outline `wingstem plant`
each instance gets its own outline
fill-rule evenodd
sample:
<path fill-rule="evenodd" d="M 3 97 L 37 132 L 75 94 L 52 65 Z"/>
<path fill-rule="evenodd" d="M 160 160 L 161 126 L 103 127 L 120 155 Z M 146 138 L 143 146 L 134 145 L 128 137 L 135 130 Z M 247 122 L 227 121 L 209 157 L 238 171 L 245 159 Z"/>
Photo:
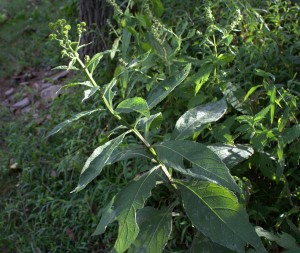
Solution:
<path fill-rule="evenodd" d="M 161 113 L 150 114 L 178 86 L 187 78 L 191 70 L 191 63 L 187 63 L 184 67 L 175 72 L 171 71 L 169 58 L 167 72 L 171 75 L 154 84 L 146 99 L 140 97 L 126 98 L 115 107 L 113 101 L 115 93 L 112 89 L 120 79 L 122 74 L 136 63 L 125 64 L 124 69 L 111 80 L 106 86 L 100 87 L 93 78 L 93 74 L 102 57 L 106 54 L 116 55 L 117 48 L 96 54 L 91 60 L 87 56 L 81 61 L 78 51 L 83 45 L 79 44 L 81 34 L 85 31 L 83 22 L 77 26 L 78 40 L 73 43 L 69 38 L 70 27 L 65 20 L 59 20 L 50 26 L 54 32 L 50 38 L 57 40 L 62 48 L 62 55 L 70 58 L 69 66 L 60 66 L 59 69 L 82 70 L 89 81 L 72 84 L 66 86 L 82 85 L 87 87 L 84 100 L 98 93 L 105 108 L 126 130 L 121 134 L 95 149 L 82 169 L 78 185 L 73 192 L 78 192 L 84 188 L 101 173 L 104 167 L 119 161 L 138 157 L 149 159 L 152 169 L 137 175 L 122 191 L 118 193 L 102 211 L 102 217 L 94 235 L 102 234 L 108 225 L 116 220 L 119 225 L 118 236 L 112 252 L 146 252 L 157 253 L 162 252 L 172 232 L 172 211 L 181 202 L 187 216 L 197 230 L 207 237 L 212 248 L 224 247 L 236 252 L 245 252 L 245 248 L 251 246 L 258 252 L 266 252 L 263 245 L 249 221 L 245 208 L 238 200 L 243 198 L 242 192 L 227 168 L 250 156 L 248 150 L 224 145 L 216 145 L 208 146 L 189 140 L 205 124 L 215 122 L 225 114 L 227 107 L 224 99 L 195 107 L 187 111 L 177 120 L 174 130 L 165 141 L 152 144 L 148 134 L 152 124 L 161 125 Z M 175 200 L 167 207 L 156 208 L 148 206 L 146 201 L 151 197 L 151 191 L 158 185 L 166 185 L 174 195 Z M 105 109 L 101 108 L 94 110 L 80 113 L 59 125 L 50 132 L 47 137 L 56 133 L 68 124 L 86 115 L 100 112 Z M 121 145 L 124 140 L 132 132 L 143 145 Z M 129 123 L 124 115 L 138 112 L 138 116 L 133 124 Z M 198 245 L 201 249 L 201 243 L 197 242 L 199 238 L 195 236 L 193 245 Z M 240 152 L 238 156 L 232 152 L 234 148 Z M 134 69 L 143 74 L 142 69 Z M 151 50 L 145 58 L 152 54 Z M 124 54 L 127 50 L 123 48 Z M 180 47 L 174 50 L 179 51 Z"/>

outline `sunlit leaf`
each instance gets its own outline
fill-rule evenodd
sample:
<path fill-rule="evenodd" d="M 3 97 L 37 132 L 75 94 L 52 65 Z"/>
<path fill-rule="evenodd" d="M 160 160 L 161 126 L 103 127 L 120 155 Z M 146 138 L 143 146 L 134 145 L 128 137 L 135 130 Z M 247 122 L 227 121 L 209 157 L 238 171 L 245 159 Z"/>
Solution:
<path fill-rule="evenodd" d="M 191 64 L 187 64 L 185 68 L 174 76 L 168 78 L 163 81 L 159 82 L 155 87 L 150 93 L 147 99 L 148 105 L 150 110 L 152 109 L 168 96 L 177 86 L 183 82 L 188 75 L 190 71 L 191 67 Z"/>
<path fill-rule="evenodd" d="M 109 161 L 109 159 L 114 150 L 121 144 L 125 135 L 129 133 L 130 131 L 127 132 L 107 142 L 103 145 L 95 149 L 91 156 L 88 158 L 81 172 L 79 180 L 78 185 L 73 192 L 77 192 L 81 190 L 86 187 L 88 183 L 89 183 L 96 177 L 100 174 L 103 168 L 107 165 L 107 161 Z"/>
<path fill-rule="evenodd" d="M 240 193 L 240 189 L 232 177 L 227 167 L 215 153 L 205 146 L 199 143 L 188 141 L 175 140 L 177 141 L 168 141 L 160 143 L 153 145 L 157 153 L 160 160 L 168 166 L 173 168 L 183 174 L 195 178 L 208 180 L 216 183 L 228 188 L 229 189 Z M 184 161 L 190 162 L 190 167 L 185 169 Z"/>
<path fill-rule="evenodd" d="M 172 214 L 168 208 L 164 208 L 160 210 L 156 209 L 152 207 L 146 207 L 142 209 L 137 213 L 137 220 L 140 231 L 136 239 L 130 249 L 128 253 L 136 253 L 140 252 L 147 253 L 155 253 L 162 252 L 170 236 L 172 228 Z"/>
<path fill-rule="evenodd" d="M 205 104 L 196 107 L 189 110 L 185 113 L 177 120 L 172 138 L 180 140 L 180 139 L 184 139 L 191 136 L 205 124 L 208 123 L 214 122 L 220 119 L 225 113 L 227 109 L 226 101 L 224 99 L 218 100 L 220 101 Z"/>
<path fill-rule="evenodd" d="M 135 111 L 143 115 L 148 118 L 150 117 L 150 113 L 147 102 L 142 98 L 140 97 L 133 97 L 135 98 L 131 98 L 123 100 L 121 103 L 119 103 L 116 109 L 117 112 L 122 113 L 129 113 Z"/>
<path fill-rule="evenodd" d="M 104 111 L 104 109 L 94 109 L 96 110 L 86 111 L 82 112 L 75 115 L 69 119 L 59 124 L 55 127 L 47 134 L 45 138 L 47 138 L 53 135 L 58 132 L 63 128 L 69 124 L 85 116 L 90 115 L 93 113 L 101 111 Z"/>
<path fill-rule="evenodd" d="M 115 243 L 114 248 L 115 252 L 121 253 L 127 250 L 135 239 L 136 239 L 139 232 L 139 227 L 137 223 L 136 216 L 136 212 L 143 207 L 147 198 L 151 195 L 151 191 L 156 185 L 156 181 L 157 171 L 159 167 L 155 167 L 140 177 L 135 179 L 128 184 L 116 197 L 114 204 L 114 208 L 118 222 L 119 222 L 118 237 Z"/>
<path fill-rule="evenodd" d="M 193 182 L 176 181 L 176 184 L 180 192 L 185 210 L 187 215 L 197 229 L 206 236 L 210 238 L 212 241 L 239 253 L 245 253 L 245 245 L 249 244 L 255 248 L 259 252 L 266 252 L 264 247 L 251 224 L 249 223 L 246 211 L 238 202 L 236 197 L 227 189 L 213 183 L 197 181 Z"/>
<path fill-rule="evenodd" d="M 90 89 L 84 91 L 84 98 L 82 99 L 82 103 L 83 102 L 93 96 L 99 89 L 98 85 L 97 87 L 93 87 Z"/>

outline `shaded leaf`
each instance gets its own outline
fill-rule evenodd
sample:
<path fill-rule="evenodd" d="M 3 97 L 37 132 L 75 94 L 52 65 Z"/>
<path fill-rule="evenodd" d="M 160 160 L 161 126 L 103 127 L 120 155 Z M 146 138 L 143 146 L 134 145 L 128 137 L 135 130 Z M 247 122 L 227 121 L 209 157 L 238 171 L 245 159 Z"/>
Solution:
<path fill-rule="evenodd" d="M 288 144 L 289 144 L 295 140 L 296 139 L 300 137 L 300 124 L 299 124 L 297 125 L 296 125 L 290 128 L 285 128 L 282 132 L 283 141 L 285 145 Z"/>
<path fill-rule="evenodd" d="M 78 186 L 71 192 L 77 192 L 81 190 L 86 187 L 88 183 L 89 183 L 96 177 L 100 174 L 103 168 L 107 165 L 107 161 L 109 161 L 109 159 L 114 150 L 121 144 L 125 135 L 129 133 L 130 131 L 127 132 L 107 142 L 103 145 L 95 149 L 91 156 L 88 158 L 81 172 L 80 178 L 79 179 Z"/>
<path fill-rule="evenodd" d="M 140 126 L 143 130 L 145 134 L 146 140 L 148 137 L 148 135 L 150 128 L 159 128 L 163 119 L 162 113 L 160 112 L 154 115 L 152 115 L 148 118 L 145 118 L 145 117 L 139 120 L 138 122 L 139 128 Z"/>
<path fill-rule="evenodd" d="M 208 148 L 218 155 L 219 158 L 225 163 L 228 168 L 231 168 L 235 166 L 248 158 L 253 155 L 254 151 L 252 147 L 248 145 L 238 145 L 234 146 L 223 144 L 214 144 L 212 145 L 207 145 Z"/>
<path fill-rule="evenodd" d="M 160 210 L 156 209 L 152 207 L 146 207 L 142 209 L 137 213 L 137 218 L 138 224 L 140 231 L 136 239 L 133 244 L 129 250 L 129 253 L 136 253 L 140 252 L 147 253 L 155 253 L 162 252 L 170 236 L 172 229 L 172 214 L 168 208 L 164 208 Z"/>
<path fill-rule="evenodd" d="M 214 243 L 206 237 L 199 233 L 197 234 L 196 234 L 193 240 L 191 247 L 188 251 L 187 253 L 233 253 L 235 252 L 222 246 L 218 244 Z"/>
<path fill-rule="evenodd" d="M 207 81 L 213 69 L 213 65 L 211 64 L 207 64 L 203 66 L 197 74 L 196 72 L 194 79 L 195 77 L 195 84 L 196 82 L 195 90 L 195 94 L 197 94 L 201 88 L 203 84 Z"/>
<path fill-rule="evenodd" d="M 188 75 L 190 71 L 191 67 L 191 64 L 187 64 L 185 68 L 182 71 L 175 75 L 166 79 L 163 81 L 159 82 L 156 86 L 150 93 L 147 99 L 148 105 L 150 110 L 152 109 L 168 96 L 177 86 L 183 82 Z"/>
<path fill-rule="evenodd" d="M 140 97 L 133 97 L 135 98 L 130 98 L 125 100 L 118 104 L 116 111 L 120 113 L 129 113 L 135 111 L 143 115 L 148 118 L 150 117 L 150 113 L 147 102 L 142 98 Z"/>
<path fill-rule="evenodd" d="M 179 140 L 184 139 L 191 136 L 203 126 L 204 124 L 214 122 L 221 118 L 225 114 L 227 107 L 225 99 L 218 100 L 220 101 L 204 104 L 191 109 L 186 112 L 177 120 L 172 138 Z"/>
<path fill-rule="evenodd" d="M 168 141 L 153 145 L 160 160 L 168 166 L 173 168 L 181 173 L 185 175 L 190 176 L 195 178 L 208 180 L 219 184 L 233 191 L 240 192 L 240 189 L 230 174 L 229 170 L 226 166 L 219 158 L 215 153 L 205 146 L 199 143 L 188 141 L 183 141 L 178 140 L 174 141 Z M 185 160 L 191 164 L 191 168 L 187 170 L 184 166 L 183 161 Z"/>
<path fill-rule="evenodd" d="M 142 208 L 144 204 L 147 199 L 151 194 L 151 190 L 156 186 L 156 182 L 157 170 L 160 167 L 158 166 L 152 169 L 145 174 L 140 177 L 135 179 L 128 184 L 121 192 L 119 192 L 115 199 L 114 208 L 118 222 L 119 222 L 118 237 L 115 243 L 114 248 L 115 252 L 121 253 L 127 250 L 136 238 L 139 232 L 139 229 L 136 218 L 136 211 Z"/>
<path fill-rule="evenodd" d="M 61 130 L 63 128 L 69 124 L 87 115 L 91 115 L 92 113 L 100 111 L 104 111 L 104 109 L 94 109 L 96 110 L 86 111 L 82 112 L 75 115 L 69 119 L 59 124 L 55 127 L 47 134 L 45 138 L 47 138 L 55 134 Z"/>
<path fill-rule="evenodd" d="M 176 185 L 177 185 L 182 197 L 184 207 L 187 215 L 197 229 L 206 236 L 210 238 L 214 242 L 224 246 L 230 249 L 241 253 L 245 253 L 245 246 L 248 244 L 252 245 L 258 252 L 266 252 L 264 247 L 251 224 L 249 223 L 246 211 L 238 202 L 235 196 L 227 189 L 210 182 L 204 182 L 198 181 L 192 182 L 176 181 Z"/>

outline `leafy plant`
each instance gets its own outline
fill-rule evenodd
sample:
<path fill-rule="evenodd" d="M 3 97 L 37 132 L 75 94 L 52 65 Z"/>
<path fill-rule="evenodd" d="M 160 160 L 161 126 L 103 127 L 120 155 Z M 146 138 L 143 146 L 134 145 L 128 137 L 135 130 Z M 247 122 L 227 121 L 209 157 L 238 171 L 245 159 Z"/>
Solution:
<path fill-rule="evenodd" d="M 87 160 L 81 172 L 78 184 L 73 192 L 81 191 L 102 172 L 104 167 L 120 161 L 134 158 L 145 159 L 149 169 L 138 172 L 134 177 L 102 210 L 102 216 L 94 235 L 102 234 L 108 225 L 116 220 L 119 226 L 117 239 L 113 248 L 113 252 L 124 252 L 129 249 L 129 252 L 162 252 L 172 232 L 172 213 L 181 206 L 197 231 L 204 235 L 214 247 L 221 245 L 233 251 L 244 252 L 246 247 L 252 246 L 257 252 L 267 252 L 248 219 L 243 200 L 244 194 L 230 173 L 228 167 L 236 164 L 249 156 L 247 152 L 231 153 L 233 147 L 224 145 L 207 146 L 191 140 L 206 124 L 215 122 L 225 114 L 227 107 L 225 99 L 191 108 L 178 118 L 173 131 L 160 138 L 156 133 L 159 126 L 163 124 L 164 106 L 159 107 L 163 101 L 170 99 L 171 93 L 187 79 L 192 70 L 192 65 L 187 60 L 176 64 L 176 56 L 180 51 L 181 37 L 162 25 L 160 33 L 146 32 L 146 42 L 141 41 L 142 47 L 135 50 L 144 51 L 143 56 L 130 60 L 128 52 L 131 35 L 138 41 L 143 37 L 134 31 L 140 26 L 148 27 L 146 16 L 140 16 L 138 24 L 133 23 L 134 19 L 127 10 L 123 13 L 121 9 L 118 14 L 123 16 L 123 22 L 130 24 L 122 29 L 122 39 L 116 42 L 122 42 L 120 64 L 116 69 L 114 75 L 108 84 L 99 86 L 93 77 L 94 72 L 103 56 L 109 53 L 112 58 L 119 53 L 117 45 L 111 50 L 96 54 L 91 60 L 87 57 L 80 59 L 78 51 L 83 45 L 79 44 L 81 34 L 84 30 L 85 23 L 77 24 L 78 39 L 74 42 L 69 39 L 70 26 L 63 19 L 49 25 L 54 32 L 50 38 L 57 40 L 62 48 L 62 55 L 70 59 L 69 65 L 57 67 L 63 69 L 82 71 L 88 79 L 71 85 L 86 86 L 84 101 L 96 95 L 101 99 L 100 109 L 88 112 L 80 113 L 59 125 L 46 136 L 49 137 L 70 123 L 90 113 L 95 115 L 105 109 L 120 125 L 108 133 L 111 138 L 97 148 Z M 138 96 L 130 97 L 128 85 L 132 82 L 151 83 L 144 97 Z M 150 206 L 151 194 L 159 186 L 166 187 L 170 193 L 166 200 L 157 205 Z M 164 63 L 158 67 L 149 60 L 159 55 Z M 153 1 L 157 13 L 161 13 L 159 1 Z M 135 144 L 128 144 L 132 134 L 137 140 Z M 115 103 L 117 96 L 124 99 Z M 159 21 L 153 17 L 154 22 L 159 25 Z M 196 241 L 192 247 L 195 251 Z M 158 76 L 153 70 L 159 71 Z M 119 90 L 115 87 L 119 84 Z"/>

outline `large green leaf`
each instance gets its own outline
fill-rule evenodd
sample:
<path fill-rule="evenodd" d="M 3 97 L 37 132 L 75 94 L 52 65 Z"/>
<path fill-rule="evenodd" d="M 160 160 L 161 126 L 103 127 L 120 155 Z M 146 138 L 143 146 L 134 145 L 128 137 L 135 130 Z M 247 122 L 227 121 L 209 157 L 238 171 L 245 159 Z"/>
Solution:
<path fill-rule="evenodd" d="M 147 253 L 157 253 L 162 252 L 170 236 L 172 229 L 172 214 L 168 208 L 165 208 L 161 210 L 158 210 L 152 207 L 146 207 L 142 209 L 137 213 L 137 219 L 140 231 L 136 240 L 135 240 L 128 253 L 136 253 L 140 252 Z"/>
<path fill-rule="evenodd" d="M 143 115 L 148 118 L 150 117 L 150 113 L 147 102 L 142 98 L 140 97 L 133 97 L 135 98 L 130 98 L 125 100 L 118 104 L 116 111 L 120 113 L 129 113 L 135 111 Z"/>
<path fill-rule="evenodd" d="M 252 147 L 248 145 L 239 145 L 233 146 L 225 144 L 214 144 L 206 146 L 208 147 L 208 148 L 218 155 L 221 160 L 225 163 L 228 168 L 231 168 L 235 166 L 248 158 L 253 155 L 254 151 Z"/>
<path fill-rule="evenodd" d="M 160 160 L 168 166 L 173 168 L 181 173 L 185 175 L 190 176 L 195 178 L 208 180 L 219 184 L 231 190 L 235 191 L 240 192 L 240 189 L 230 174 L 228 169 L 225 164 L 221 161 L 217 155 L 208 148 L 202 144 L 188 141 L 175 140 L 177 141 L 168 141 L 160 143 L 153 145 Z M 191 164 L 190 167 L 186 169 L 184 166 L 184 160 Z"/>
<path fill-rule="evenodd" d="M 156 86 L 150 93 L 147 99 L 150 111 L 152 109 L 168 96 L 175 88 L 185 80 L 189 73 L 191 68 L 191 64 L 187 64 L 185 68 L 181 71 L 175 75 L 170 77 L 159 83 Z"/>
<path fill-rule="evenodd" d="M 199 233 L 195 235 L 190 249 L 189 249 L 187 253 L 233 253 L 235 252 L 218 244 L 214 243 L 206 237 Z"/>
<path fill-rule="evenodd" d="M 251 224 L 249 223 L 246 211 L 238 202 L 236 197 L 227 189 L 210 182 L 194 181 L 196 182 L 175 181 L 180 192 L 185 210 L 187 215 L 197 229 L 202 233 L 213 241 L 230 249 L 237 252 L 244 253 L 246 244 L 249 244 L 255 248 L 258 252 L 266 252 L 264 247 Z"/>
<path fill-rule="evenodd" d="M 193 133 L 200 129 L 203 124 L 214 122 L 221 118 L 227 110 L 227 106 L 224 98 L 219 101 L 198 106 L 189 110 L 185 113 L 177 120 L 174 131 L 173 136 L 174 139 L 184 139 L 193 135 Z"/>
<path fill-rule="evenodd" d="M 119 253 L 125 252 L 136 238 L 139 232 L 139 229 L 136 218 L 136 212 L 143 207 L 146 200 L 151 195 L 151 191 L 156 185 L 156 179 L 157 173 L 159 166 L 152 169 L 142 176 L 134 180 L 127 185 L 116 197 L 114 204 L 114 208 L 118 222 L 119 222 L 118 237 L 115 243 L 113 251 Z"/>
<path fill-rule="evenodd" d="M 86 187 L 88 183 L 89 183 L 96 177 L 100 174 L 102 170 L 107 164 L 107 162 L 111 156 L 111 155 L 116 148 L 122 143 L 123 139 L 127 133 L 131 132 L 129 131 L 107 142 L 103 145 L 95 149 L 91 156 L 88 158 L 81 172 L 81 174 L 79 180 L 78 185 L 73 192 L 77 192 L 81 190 Z"/>
<path fill-rule="evenodd" d="M 75 115 L 69 119 L 64 121 L 63 122 L 59 124 L 55 127 L 47 134 L 45 138 L 47 138 L 55 134 L 61 130 L 63 128 L 69 124 L 87 115 L 91 115 L 92 113 L 100 111 L 104 111 L 104 109 L 94 109 L 96 110 L 86 111 L 82 112 Z"/>

